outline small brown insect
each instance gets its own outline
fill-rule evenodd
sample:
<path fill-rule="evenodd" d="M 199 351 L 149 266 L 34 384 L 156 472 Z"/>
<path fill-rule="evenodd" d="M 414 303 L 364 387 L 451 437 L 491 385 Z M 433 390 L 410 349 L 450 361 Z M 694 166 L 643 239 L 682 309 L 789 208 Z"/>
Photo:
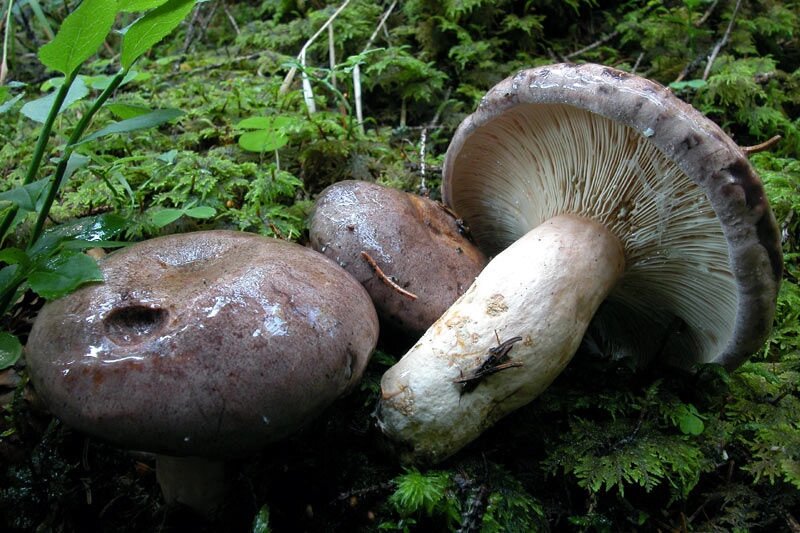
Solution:
<path fill-rule="evenodd" d="M 522 336 L 516 336 L 500 343 L 498 336 L 498 346 L 489 349 L 486 357 L 481 364 L 467 375 L 453 381 L 461 385 L 461 394 L 472 392 L 479 385 L 482 380 L 491 375 L 500 371 L 510 368 L 523 366 L 523 363 L 519 361 L 510 361 L 509 353 L 513 347 L 514 344 L 522 340 Z"/>

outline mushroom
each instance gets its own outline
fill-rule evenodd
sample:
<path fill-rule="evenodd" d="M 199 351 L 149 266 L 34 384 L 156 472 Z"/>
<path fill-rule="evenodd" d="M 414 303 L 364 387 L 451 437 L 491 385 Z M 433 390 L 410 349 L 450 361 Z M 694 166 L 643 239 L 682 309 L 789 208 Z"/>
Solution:
<path fill-rule="evenodd" d="M 225 492 L 224 459 L 241 457 L 296 431 L 357 383 L 377 342 L 379 320 L 365 290 L 350 275 L 324 256 L 297 244 L 233 231 L 208 231 L 162 237 L 140 243 L 109 255 L 99 263 L 106 280 L 43 306 L 26 345 L 27 362 L 35 388 L 52 410 L 65 424 L 125 448 L 157 453 L 157 476 L 167 502 L 181 502 L 207 515 L 212 513 Z"/>
<path fill-rule="evenodd" d="M 717 363 L 732 370 L 762 345 L 770 329 L 782 270 L 779 234 L 760 181 L 741 149 L 712 122 L 657 83 L 605 66 L 561 64 L 522 71 L 496 85 L 459 127 L 446 153 L 442 189 L 446 203 L 466 219 L 480 248 L 496 255 L 468 290 L 383 377 L 379 424 L 386 435 L 401 443 L 405 458 L 438 462 L 459 450 L 499 419 L 535 398 L 556 378 L 572 358 L 587 330 L 611 355 L 688 369 L 703 363 Z"/>
<path fill-rule="evenodd" d="M 486 263 L 486 257 L 465 235 L 466 229 L 451 211 L 433 200 L 373 183 L 347 180 L 336 183 L 323 190 L 317 200 L 309 224 L 310 242 L 313 248 L 335 260 L 365 286 L 384 322 L 416 339 L 469 287 Z"/>

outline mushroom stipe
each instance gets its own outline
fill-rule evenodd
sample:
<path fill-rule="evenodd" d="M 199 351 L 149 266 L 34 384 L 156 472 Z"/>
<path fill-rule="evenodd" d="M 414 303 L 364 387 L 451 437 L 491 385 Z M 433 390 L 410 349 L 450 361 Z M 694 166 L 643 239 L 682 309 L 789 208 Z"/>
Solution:
<path fill-rule="evenodd" d="M 748 150 L 738 147 L 719 127 L 657 83 L 602 65 L 558 64 L 521 71 L 496 85 L 458 128 L 447 151 L 443 168 L 442 194 L 446 204 L 468 223 L 476 244 L 488 255 L 495 255 L 470 288 L 425 333 L 418 343 L 382 377 L 378 424 L 387 436 L 401 443 L 405 461 L 437 462 L 450 456 L 504 416 L 535 398 L 559 375 L 588 334 L 607 356 L 632 358 L 638 365 L 669 365 L 691 370 L 698 364 L 715 363 L 733 370 L 762 345 L 771 326 L 782 271 L 780 235 L 759 179 L 747 160 Z M 492 331 L 503 337 L 522 336 L 513 346 L 513 361 L 523 365 L 478 381 L 466 395 L 452 384 L 464 379 L 459 369 L 475 367 L 474 377 L 480 376 L 485 357 L 492 348 Z"/>

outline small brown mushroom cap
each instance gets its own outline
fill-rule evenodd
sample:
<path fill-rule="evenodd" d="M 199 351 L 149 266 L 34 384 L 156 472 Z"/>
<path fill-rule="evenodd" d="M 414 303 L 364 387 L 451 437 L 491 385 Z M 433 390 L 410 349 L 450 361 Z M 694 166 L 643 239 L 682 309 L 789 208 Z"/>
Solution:
<path fill-rule="evenodd" d="M 55 414 L 70 426 L 126 447 L 174 455 L 194 455 L 223 458 L 251 452 L 300 428 L 359 380 L 378 339 L 377 315 L 364 289 L 347 273 L 320 254 L 296 244 L 240 232 L 212 231 L 166 236 L 137 244 L 108 256 L 100 262 L 106 283 L 83 288 L 69 296 L 46 304 L 38 316 L 25 351 L 33 383 Z"/>
<path fill-rule="evenodd" d="M 406 332 L 419 336 L 469 287 L 486 263 L 484 254 L 462 234 L 464 230 L 451 212 L 429 199 L 373 183 L 358 181 L 342 181 L 328 187 L 318 197 L 310 223 L 310 242 L 314 248 L 337 262 L 363 284 L 370 295 L 380 316 L 389 323 Z M 398 286 L 417 298 L 403 294 L 381 279 L 361 252 L 366 252 L 386 276 L 391 276 Z"/>
<path fill-rule="evenodd" d="M 743 151 L 718 126 L 655 82 L 602 65 L 557 64 L 522 71 L 498 84 L 484 97 L 478 109 L 461 123 L 448 149 L 444 166 L 442 190 L 445 202 L 466 219 L 479 246 L 493 255 L 541 223 L 559 214 L 574 214 L 602 222 L 623 242 L 628 267 L 620 282 L 600 308 L 590 329 L 616 354 L 651 359 L 683 367 L 711 361 L 734 369 L 761 346 L 770 331 L 782 269 L 781 239 L 761 183 Z"/>

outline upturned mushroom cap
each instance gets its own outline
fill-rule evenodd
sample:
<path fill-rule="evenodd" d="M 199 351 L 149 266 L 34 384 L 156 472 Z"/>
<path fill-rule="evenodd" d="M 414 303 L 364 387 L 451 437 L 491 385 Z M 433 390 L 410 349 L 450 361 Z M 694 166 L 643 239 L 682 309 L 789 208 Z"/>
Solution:
<path fill-rule="evenodd" d="M 715 362 L 734 369 L 762 345 L 771 327 L 782 268 L 780 236 L 760 181 L 741 149 L 714 123 L 657 83 L 606 66 L 560 64 L 522 71 L 495 86 L 482 101 L 480 107 L 460 125 L 447 151 L 442 188 L 445 201 L 467 221 L 479 246 L 492 255 L 543 222 L 559 214 L 577 214 L 605 224 L 623 243 L 627 268 L 621 280 L 599 310 L 589 330 L 617 355 L 648 359 L 688 368 L 698 363 Z"/>
<path fill-rule="evenodd" d="M 313 247 L 337 262 L 362 283 L 370 295 L 380 316 L 387 322 L 403 331 L 419 336 L 469 287 L 486 263 L 484 254 L 462 234 L 463 229 L 452 214 L 432 200 L 377 184 L 360 181 L 342 181 L 328 187 L 318 197 L 310 223 L 310 242 Z M 392 277 L 400 287 L 414 296 L 404 295 L 380 278 L 364 256 L 364 251 L 386 275 Z"/>
<path fill-rule="evenodd" d="M 47 304 L 39 314 L 26 347 L 27 360 L 34 385 L 55 414 L 70 426 L 125 447 L 175 455 L 228 457 L 251 452 L 298 429 L 359 380 L 378 338 L 377 315 L 364 289 L 340 267 L 317 252 L 292 243 L 237 232 L 213 231 L 166 236 L 137 244 L 108 256 L 100 264 L 106 281 Z"/>
<path fill-rule="evenodd" d="M 779 234 L 759 180 L 740 149 L 718 127 L 656 83 L 598 65 L 555 65 L 521 72 L 493 87 L 477 111 L 458 128 L 445 159 L 443 189 L 446 201 L 467 220 L 480 246 L 496 255 L 468 289 L 381 380 L 382 396 L 378 411 L 380 429 L 398 443 L 406 459 L 439 461 L 454 453 L 495 422 L 543 392 L 571 360 L 586 332 L 591 331 L 616 355 L 690 368 L 698 363 L 715 362 L 732 369 L 761 345 L 770 329 L 781 272 Z"/>

